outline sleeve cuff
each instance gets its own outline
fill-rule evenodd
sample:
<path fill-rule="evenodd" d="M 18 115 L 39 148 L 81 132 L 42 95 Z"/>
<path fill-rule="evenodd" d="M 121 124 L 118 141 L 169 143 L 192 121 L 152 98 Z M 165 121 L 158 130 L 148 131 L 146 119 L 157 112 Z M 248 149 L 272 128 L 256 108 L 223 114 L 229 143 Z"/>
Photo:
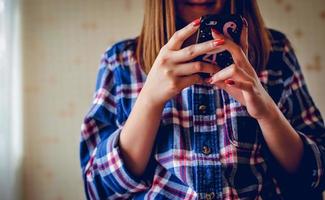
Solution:
<path fill-rule="evenodd" d="M 100 144 L 98 146 L 98 150 L 96 154 L 96 164 L 99 172 L 101 176 L 104 180 L 103 181 L 107 183 L 110 187 L 112 189 L 116 192 L 121 194 L 126 193 L 134 193 L 146 190 L 149 186 L 149 183 L 135 176 L 127 169 L 125 164 L 122 158 L 120 153 L 119 142 L 119 138 L 122 128 L 119 128 Z"/>
<path fill-rule="evenodd" d="M 315 188 L 317 188 L 323 176 L 324 171 L 321 157 L 321 153 L 318 146 L 316 142 L 315 142 L 303 133 L 298 131 L 297 131 L 304 144 L 304 151 L 300 166 L 298 172 L 300 178 L 306 183 L 308 187 Z"/>

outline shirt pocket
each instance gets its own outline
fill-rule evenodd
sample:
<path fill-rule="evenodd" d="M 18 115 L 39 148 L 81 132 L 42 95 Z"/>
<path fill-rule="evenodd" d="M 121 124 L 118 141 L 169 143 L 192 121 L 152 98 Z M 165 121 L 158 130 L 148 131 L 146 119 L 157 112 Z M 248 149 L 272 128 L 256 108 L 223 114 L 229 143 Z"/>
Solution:
<path fill-rule="evenodd" d="M 223 111 L 229 115 L 226 117 L 227 139 L 230 143 L 238 148 L 243 150 L 247 150 L 251 151 L 258 150 L 261 144 L 263 139 L 262 132 L 258 123 L 256 119 L 250 116 L 245 106 L 240 104 L 239 102 L 227 94 L 223 94 L 225 105 L 227 110 Z M 281 70 L 274 70 L 266 69 L 259 73 L 259 79 L 262 85 L 274 101 L 277 105 L 283 94 L 284 85 L 283 78 L 283 74 Z"/>
<path fill-rule="evenodd" d="M 243 150 L 254 151 L 259 147 L 261 138 L 260 137 L 260 128 L 258 123 L 256 119 L 250 116 L 245 106 L 240 104 L 237 100 L 226 94 L 224 94 L 225 100 L 224 112 L 226 113 L 225 118 L 225 128 L 226 134 L 225 132 L 227 143 L 233 145 L 239 149 Z"/>
<path fill-rule="evenodd" d="M 260 144 L 259 133 L 259 125 L 257 121 L 253 118 L 249 116 L 238 116 L 233 118 L 232 118 L 230 124 L 229 122 L 230 127 L 228 127 L 228 138 L 230 143 L 238 148 L 242 149 L 243 150 L 253 150 L 258 148 Z"/>
<path fill-rule="evenodd" d="M 238 199 L 260 199 L 261 194 L 263 190 L 268 189 L 272 191 L 270 186 L 267 186 L 269 179 L 265 171 L 266 167 L 266 163 L 261 159 L 257 162 L 251 163 L 250 159 L 245 159 L 247 160 L 243 163 L 229 164 L 224 166 L 223 170 L 224 172 L 224 184 L 230 188 L 230 196 L 236 195 Z M 274 198 L 269 198 L 272 199 Z"/>

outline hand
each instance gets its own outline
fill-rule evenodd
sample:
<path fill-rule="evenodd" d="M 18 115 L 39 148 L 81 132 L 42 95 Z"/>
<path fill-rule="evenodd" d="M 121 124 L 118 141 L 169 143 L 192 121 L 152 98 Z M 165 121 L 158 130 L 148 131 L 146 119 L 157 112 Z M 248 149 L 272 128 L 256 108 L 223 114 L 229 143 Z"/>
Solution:
<path fill-rule="evenodd" d="M 149 99 L 151 103 L 162 106 L 171 98 L 190 85 L 204 83 L 200 76 L 196 73 L 203 72 L 213 74 L 219 70 L 215 65 L 202 62 L 191 62 L 191 60 L 198 56 L 214 50 L 223 42 L 222 39 L 213 40 L 198 44 L 191 45 L 185 48 L 181 48 L 185 40 L 195 33 L 199 27 L 199 20 L 196 20 L 182 29 L 178 30 L 171 38 L 166 45 L 162 47 L 147 77 L 147 79 L 141 92 L 146 95 L 146 99 Z"/>
<path fill-rule="evenodd" d="M 219 71 L 206 81 L 222 89 L 223 89 L 242 104 L 246 106 L 248 113 L 253 117 L 257 119 L 262 119 L 267 117 L 271 117 L 275 112 L 276 106 L 272 99 L 262 86 L 256 73 L 254 69 L 247 58 L 248 48 L 248 28 L 247 23 L 243 26 L 243 30 L 241 36 L 240 46 L 235 43 L 231 40 L 225 36 L 219 33 L 215 30 L 212 30 L 212 34 L 214 39 L 221 39 L 225 40 L 224 44 L 220 45 L 220 48 L 227 50 L 231 53 L 235 63 Z"/>

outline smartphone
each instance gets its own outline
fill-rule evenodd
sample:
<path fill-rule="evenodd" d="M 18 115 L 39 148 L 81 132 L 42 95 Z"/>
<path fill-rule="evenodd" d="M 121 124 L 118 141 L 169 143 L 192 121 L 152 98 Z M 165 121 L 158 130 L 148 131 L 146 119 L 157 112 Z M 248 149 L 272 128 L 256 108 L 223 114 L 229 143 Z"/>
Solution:
<path fill-rule="evenodd" d="M 243 26 L 243 19 L 241 15 L 232 14 L 230 15 L 208 15 L 201 17 L 201 21 L 197 36 L 196 43 L 201 43 L 206 41 L 213 40 L 212 34 L 211 32 L 211 28 L 215 28 L 219 33 L 223 34 L 234 41 L 235 43 L 240 44 L 240 38 Z M 207 53 L 208 54 L 201 55 L 195 58 L 194 61 L 201 61 L 210 63 L 215 64 L 220 67 L 224 68 L 234 63 L 231 55 L 229 51 L 225 50 L 221 52 L 216 51 Z M 210 75 L 206 73 L 199 73 L 202 78 L 208 78 Z"/>

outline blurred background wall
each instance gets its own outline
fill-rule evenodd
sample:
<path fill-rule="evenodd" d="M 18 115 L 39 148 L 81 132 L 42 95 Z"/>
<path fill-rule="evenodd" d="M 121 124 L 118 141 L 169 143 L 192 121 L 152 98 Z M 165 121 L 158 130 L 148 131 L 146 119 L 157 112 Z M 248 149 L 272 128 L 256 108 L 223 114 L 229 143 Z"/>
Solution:
<path fill-rule="evenodd" d="M 122 39 L 137 36 L 141 27 L 143 11 L 143 0 L 21 0 L 22 55 L 23 105 L 23 137 L 22 192 L 23 199 L 38 200 L 84 199 L 79 162 L 79 138 L 80 126 L 83 118 L 90 106 L 100 57 L 108 46 Z M 325 56 L 324 51 L 325 37 L 325 9 L 324 0 L 258 0 L 267 25 L 286 33 L 293 44 L 304 72 L 310 91 L 322 113 L 325 115 Z"/>
<path fill-rule="evenodd" d="M 23 194 L 27 200 L 64 200 L 83 199 L 83 192 L 79 162 L 79 149 L 80 127 L 84 116 L 90 107 L 100 57 L 108 46 L 121 39 L 136 36 L 141 28 L 143 9 L 143 0 L 23 0 L 23 52 L 24 90 L 25 94 L 24 105 L 24 130 L 25 144 Z"/>

